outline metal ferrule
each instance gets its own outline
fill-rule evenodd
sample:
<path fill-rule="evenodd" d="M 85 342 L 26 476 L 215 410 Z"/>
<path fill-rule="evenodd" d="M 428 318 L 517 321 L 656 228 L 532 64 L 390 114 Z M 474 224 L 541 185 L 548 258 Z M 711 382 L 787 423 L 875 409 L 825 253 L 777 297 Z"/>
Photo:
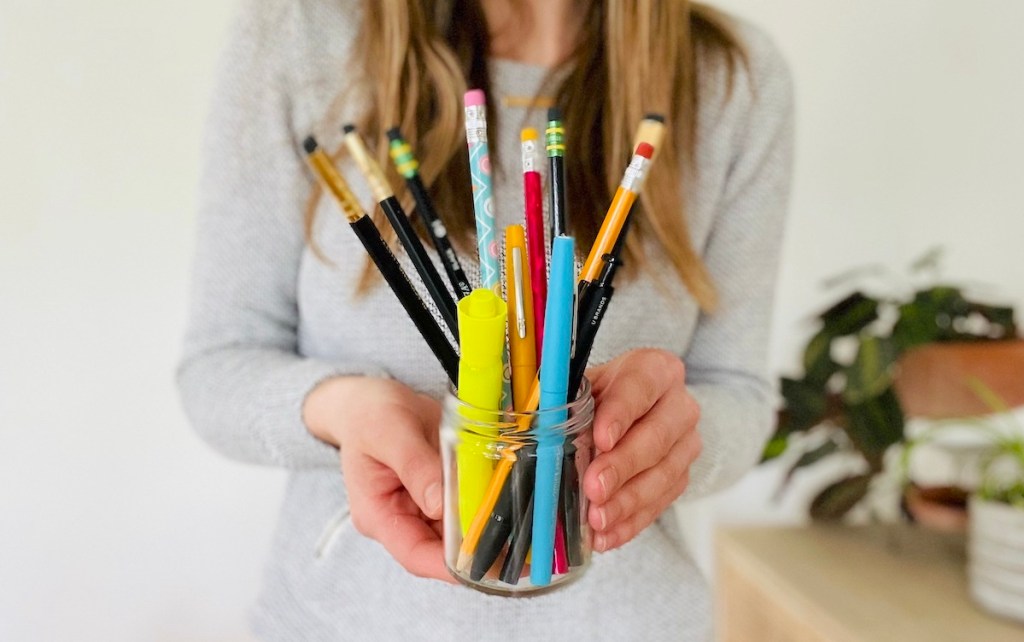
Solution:
<path fill-rule="evenodd" d="M 472 145 L 487 142 L 487 136 L 486 105 L 474 105 L 465 107 L 465 126 L 468 144 Z"/>
<path fill-rule="evenodd" d="M 419 165 L 418 161 L 413 154 L 411 146 L 407 142 L 395 140 L 390 143 L 389 148 L 389 153 L 394 163 L 399 174 L 405 178 L 412 178 L 418 173 Z"/>
<path fill-rule="evenodd" d="M 540 171 L 537 169 L 538 155 L 538 146 L 536 140 L 526 140 L 521 142 L 522 158 L 522 168 L 524 173 L 529 172 L 533 172 Z"/>
<path fill-rule="evenodd" d="M 357 132 L 353 131 L 344 135 L 343 140 L 353 159 L 359 167 L 371 189 L 375 199 L 379 202 L 395 195 L 394 191 L 379 165 L 372 157 L 361 137 Z"/>
<path fill-rule="evenodd" d="M 565 150 L 565 130 L 561 123 L 557 121 L 551 121 L 545 131 L 545 139 L 547 155 L 550 157 L 555 156 L 564 156 Z"/>
<path fill-rule="evenodd" d="M 632 192 L 637 193 L 641 191 L 649 169 L 651 165 L 651 160 L 639 155 L 634 155 L 624 175 L 619 187 Z"/>
<path fill-rule="evenodd" d="M 318 149 L 308 156 L 309 161 L 324 188 L 332 194 L 349 223 L 353 223 L 362 218 L 365 214 L 345 180 L 329 158 L 323 151 Z"/>

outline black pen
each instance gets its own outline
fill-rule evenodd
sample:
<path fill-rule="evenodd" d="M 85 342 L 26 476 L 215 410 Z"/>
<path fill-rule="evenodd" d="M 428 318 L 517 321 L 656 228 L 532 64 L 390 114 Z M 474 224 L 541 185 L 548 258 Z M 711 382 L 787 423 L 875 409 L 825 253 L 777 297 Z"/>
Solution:
<path fill-rule="evenodd" d="M 458 330 L 456 304 L 429 257 L 406 214 L 395 196 L 394 191 L 379 165 L 369 152 L 362 138 L 351 123 L 343 127 L 345 145 L 369 184 L 375 198 L 392 226 L 432 299 L 453 336 L 458 342 Z"/>
<path fill-rule="evenodd" d="M 458 385 L 458 355 L 441 328 L 421 299 L 388 246 L 383 240 L 372 220 L 364 212 L 346 182 L 325 152 L 319 148 L 315 139 L 311 136 L 306 138 L 303 144 L 310 167 L 325 189 L 332 194 L 353 230 L 414 324 L 444 369 L 452 383 Z"/>
<path fill-rule="evenodd" d="M 447 229 L 434 208 L 431 198 L 419 175 L 419 163 L 410 145 L 403 138 L 399 128 L 395 127 L 386 132 L 390 142 L 389 153 L 398 173 L 403 176 L 416 205 L 416 213 L 420 216 L 436 250 L 441 258 L 442 264 L 457 296 L 460 299 L 470 294 L 472 288 L 448 236 Z"/>

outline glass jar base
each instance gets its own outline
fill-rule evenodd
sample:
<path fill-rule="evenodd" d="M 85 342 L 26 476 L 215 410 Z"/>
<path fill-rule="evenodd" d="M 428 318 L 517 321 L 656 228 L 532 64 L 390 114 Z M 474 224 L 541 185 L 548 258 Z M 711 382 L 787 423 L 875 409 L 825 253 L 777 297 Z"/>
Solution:
<path fill-rule="evenodd" d="M 550 583 L 542 586 L 536 586 L 531 583 L 527 573 L 518 584 L 512 585 L 493 577 L 485 577 L 479 580 L 473 580 L 467 575 L 463 575 L 450 565 L 446 564 L 447 570 L 459 583 L 478 591 L 500 597 L 533 597 L 547 594 L 562 588 L 574 582 L 583 576 L 589 565 L 569 569 L 567 573 L 553 575 Z"/>

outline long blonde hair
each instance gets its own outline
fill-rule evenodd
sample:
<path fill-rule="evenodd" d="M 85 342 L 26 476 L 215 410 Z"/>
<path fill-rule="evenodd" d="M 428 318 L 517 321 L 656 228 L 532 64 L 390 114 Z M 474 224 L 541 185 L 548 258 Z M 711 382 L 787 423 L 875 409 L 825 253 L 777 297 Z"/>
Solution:
<path fill-rule="evenodd" d="M 667 114 L 670 134 L 647 181 L 640 202 L 643 212 L 634 218 L 626 249 L 626 264 L 634 272 L 649 265 L 642 246 L 645 239 L 653 236 L 675 273 L 706 312 L 716 306 L 715 286 L 689 237 L 684 185 L 691 172 L 695 149 L 699 98 L 698 56 L 721 56 L 731 79 L 737 61 L 745 61 L 745 55 L 726 18 L 714 9 L 685 0 L 577 0 L 585 17 L 580 38 L 570 61 L 572 67 L 555 94 L 567 125 L 567 197 L 573 208 L 570 231 L 583 249 L 592 245 L 604 214 L 632 151 L 630 147 L 635 128 L 647 112 Z M 370 105 L 359 126 L 369 142 L 376 142 L 377 155 L 396 186 L 402 184 L 388 161 L 386 131 L 397 124 L 414 148 L 430 151 L 419 155 L 421 173 L 455 243 L 469 250 L 475 230 L 461 99 L 468 86 L 489 90 L 487 63 L 489 39 L 480 0 L 365 0 L 362 31 L 354 51 L 354 67 L 362 72 L 360 86 Z M 359 286 L 363 292 L 373 282 L 372 266 L 368 265 Z M 378 210 L 374 215 L 386 239 L 394 235 Z M 313 206 L 306 217 L 307 237 L 312 233 Z"/>

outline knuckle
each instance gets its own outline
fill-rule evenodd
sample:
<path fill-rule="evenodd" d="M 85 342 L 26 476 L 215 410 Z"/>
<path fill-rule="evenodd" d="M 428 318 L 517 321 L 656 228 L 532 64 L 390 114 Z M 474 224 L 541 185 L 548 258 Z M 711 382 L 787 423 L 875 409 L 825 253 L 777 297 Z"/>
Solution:
<path fill-rule="evenodd" d="M 352 510 L 350 517 L 353 525 L 357 532 L 364 536 L 368 537 L 372 537 L 370 522 L 365 514 L 360 510 Z"/>

